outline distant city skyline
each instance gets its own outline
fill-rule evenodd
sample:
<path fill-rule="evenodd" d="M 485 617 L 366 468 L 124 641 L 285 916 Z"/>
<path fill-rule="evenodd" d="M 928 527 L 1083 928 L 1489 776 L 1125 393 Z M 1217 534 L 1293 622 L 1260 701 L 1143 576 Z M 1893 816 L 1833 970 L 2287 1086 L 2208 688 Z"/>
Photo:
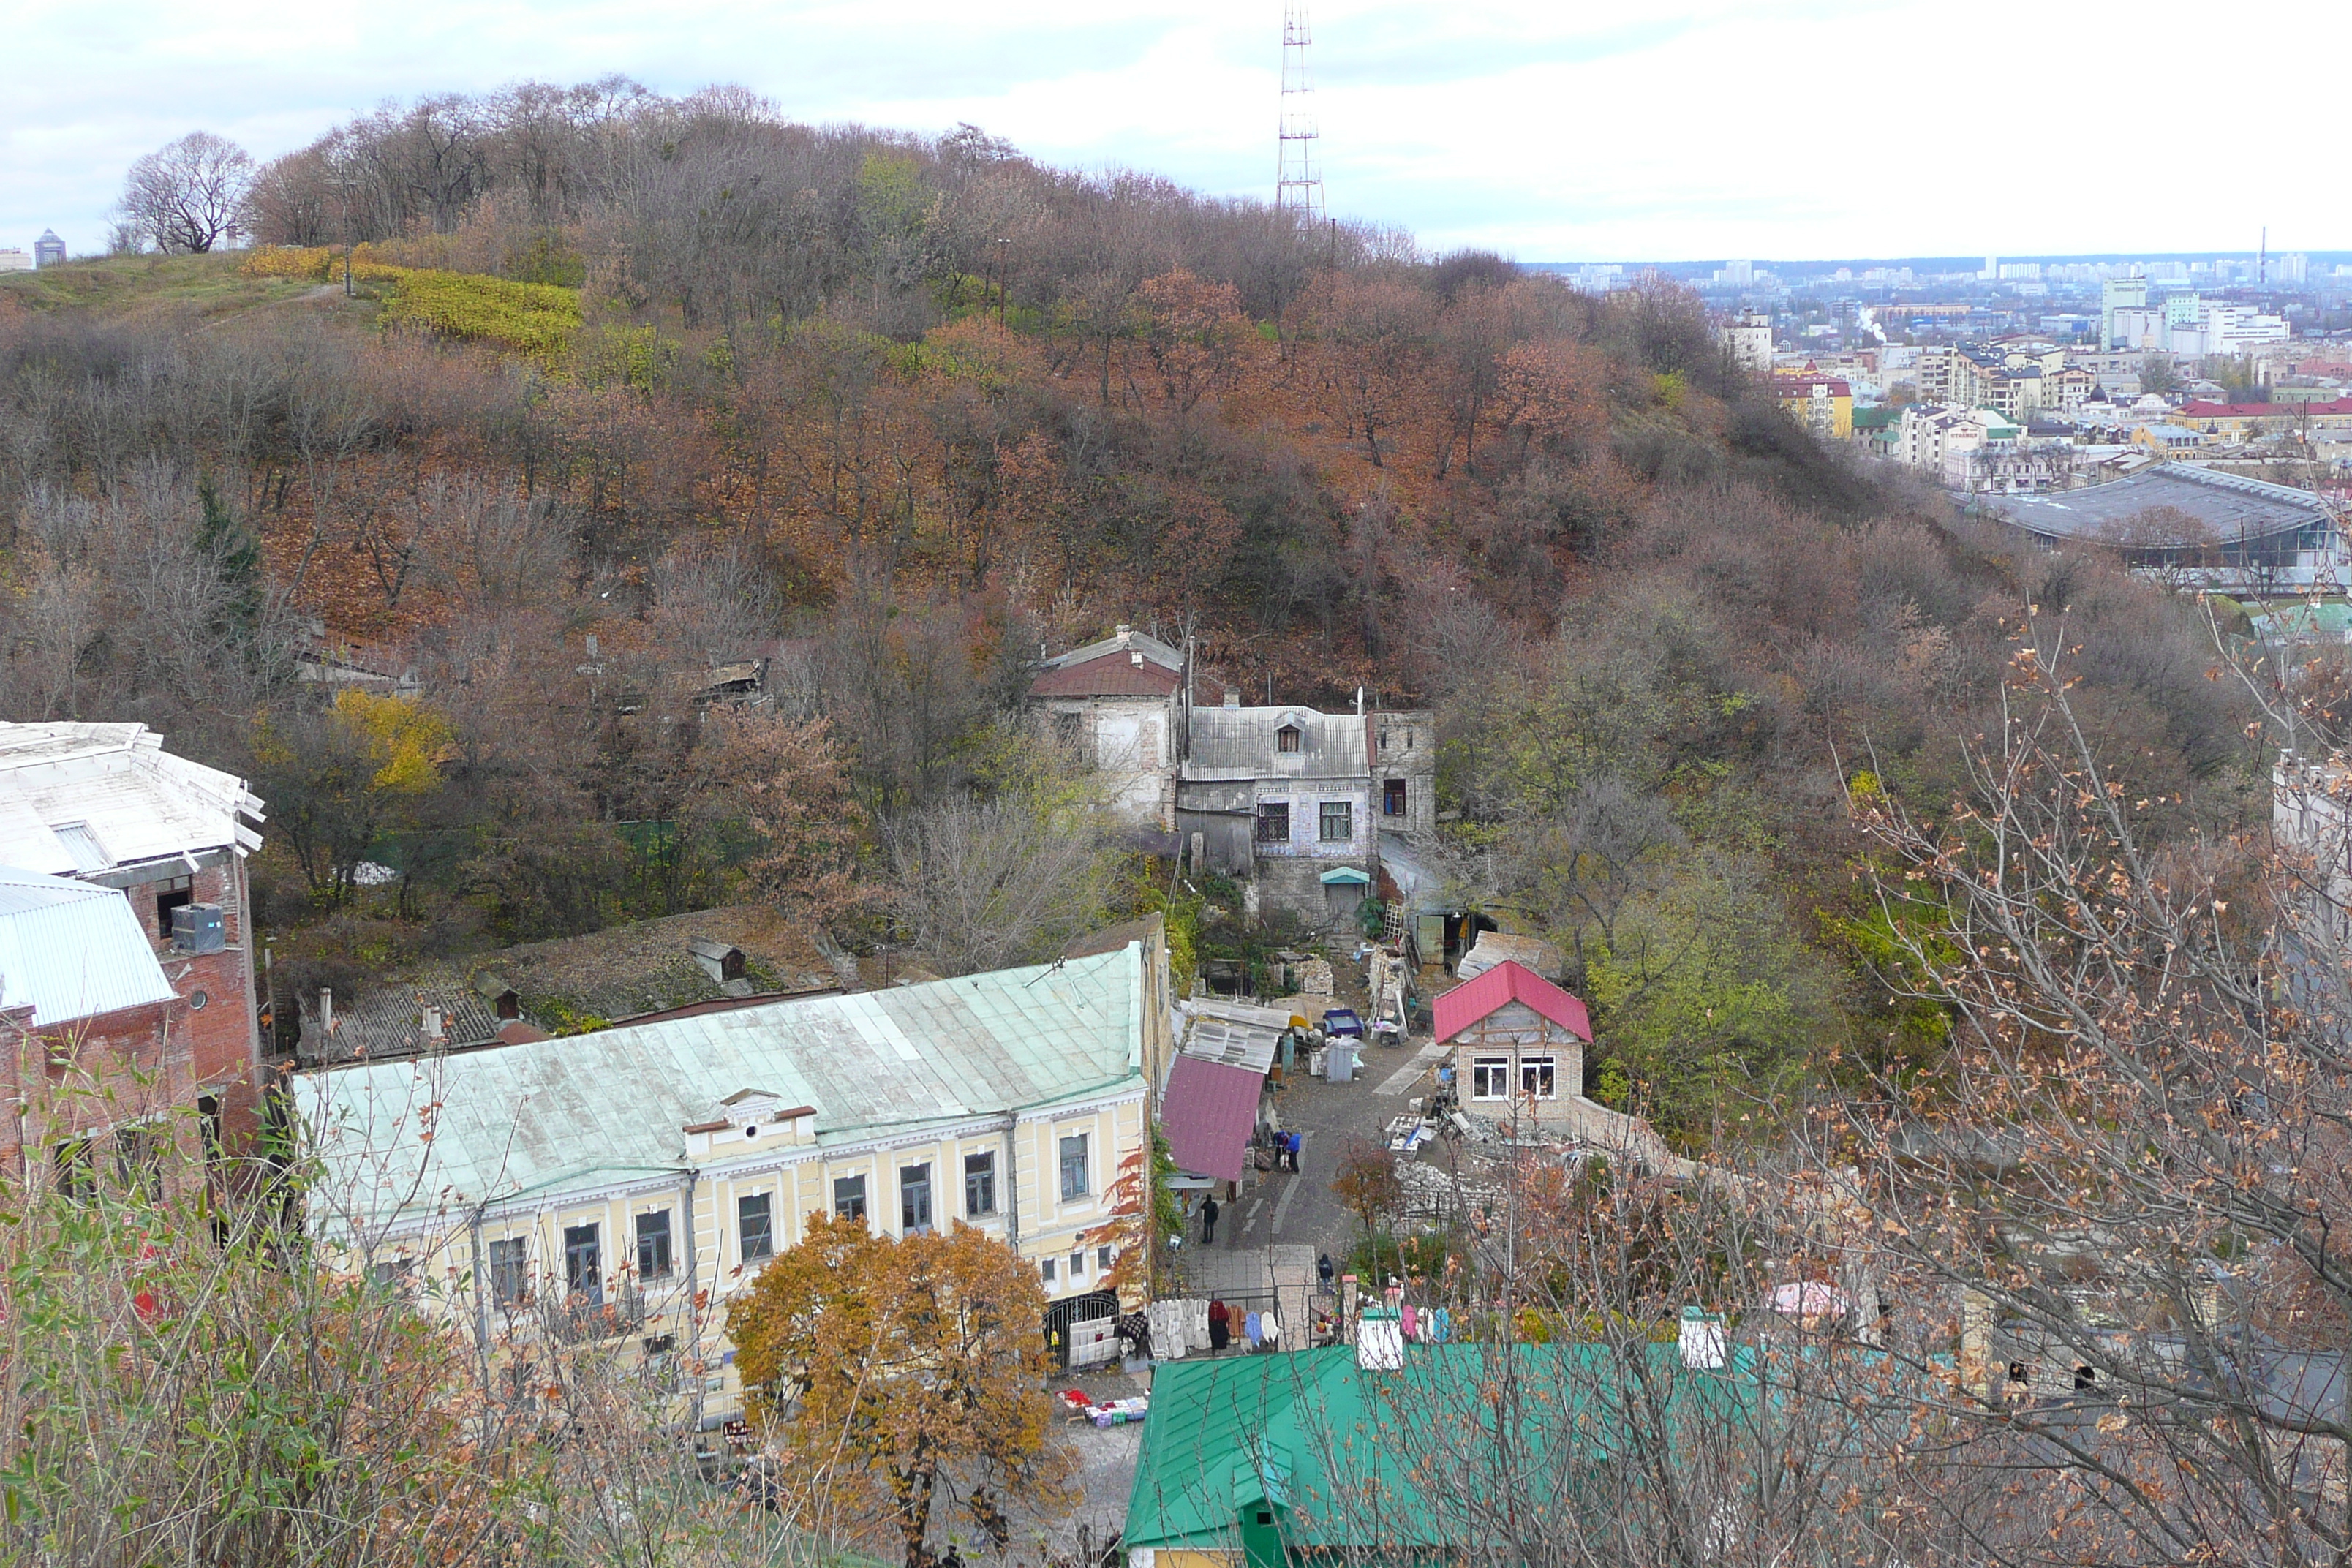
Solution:
<path fill-rule="evenodd" d="M 1994 26 L 1927 0 L 1662 0 L 1633 16 L 1512 0 L 1471 5 L 1336 0 L 1313 7 L 1322 172 L 1334 215 L 1408 227 L 1433 250 L 1480 245 L 1528 262 L 1956 252 L 2208 254 L 2196 247 L 2270 226 L 2273 250 L 2315 254 L 2352 248 L 2352 216 L 2301 158 L 2248 151 L 2327 145 L 2338 132 L 2329 94 L 2290 88 L 2263 97 L 2261 132 L 2203 129 L 2154 82 L 2097 92 L 2137 40 L 2236 37 L 2238 19 L 2182 0 L 2152 0 L 2125 15 L 2090 0 L 2058 0 Z M 738 82 L 811 123 L 853 120 L 932 134 L 968 121 L 1058 166 L 1152 171 L 1215 195 L 1273 195 L 1279 0 L 1142 0 L 1112 12 L 1056 0 L 1014 0 L 989 8 L 908 0 L 887 15 L 831 0 L 687 0 L 654 12 L 616 0 L 412 0 L 394 27 L 282 0 L 228 0 L 199 10 L 142 0 L 99 10 L 20 7 L 11 20 L 11 90 L 0 115 L 0 245 L 25 245 L 53 225 L 78 254 L 98 247 L 125 167 L 138 155 L 200 126 L 235 138 L 266 161 L 389 99 L 622 73 L 664 93 Z M 2352 9 L 2333 0 L 2286 0 L 2244 23 L 2256 53 L 2292 38 L 2293 61 L 2352 58 Z M 2077 105 L 2063 132 L 1970 132 L 1966 163 L 1916 156 L 1938 138 L 1906 116 L 1965 90 L 1972 125 L 2051 126 L 2053 98 Z"/>

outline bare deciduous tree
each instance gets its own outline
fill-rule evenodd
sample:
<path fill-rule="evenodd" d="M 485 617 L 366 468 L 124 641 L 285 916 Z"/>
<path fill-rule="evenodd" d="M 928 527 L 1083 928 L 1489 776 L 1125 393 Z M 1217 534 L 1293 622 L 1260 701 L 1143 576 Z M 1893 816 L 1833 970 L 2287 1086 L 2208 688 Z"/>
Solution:
<path fill-rule="evenodd" d="M 236 230 L 254 169 L 250 156 L 236 143 L 211 132 L 198 131 L 140 158 L 131 166 L 119 207 L 124 221 L 143 243 L 167 254 L 206 253 Z"/>

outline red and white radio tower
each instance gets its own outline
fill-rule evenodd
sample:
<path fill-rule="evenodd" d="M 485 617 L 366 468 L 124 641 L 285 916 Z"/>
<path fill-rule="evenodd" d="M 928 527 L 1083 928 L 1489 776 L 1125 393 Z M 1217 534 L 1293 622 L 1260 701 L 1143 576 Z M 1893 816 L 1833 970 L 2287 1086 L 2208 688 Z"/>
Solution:
<path fill-rule="evenodd" d="M 1278 146 L 1277 208 L 1298 213 L 1303 225 L 1319 225 L 1325 218 L 1324 190 L 1315 157 L 1318 136 L 1307 58 L 1310 32 L 1307 10 L 1304 0 L 1288 0 L 1285 11 Z"/>

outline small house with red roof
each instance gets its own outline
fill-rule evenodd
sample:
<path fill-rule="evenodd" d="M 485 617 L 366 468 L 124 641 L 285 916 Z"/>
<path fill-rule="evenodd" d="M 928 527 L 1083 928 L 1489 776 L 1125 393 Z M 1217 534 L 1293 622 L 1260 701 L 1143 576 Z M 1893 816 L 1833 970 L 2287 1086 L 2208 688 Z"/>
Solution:
<path fill-rule="evenodd" d="M 1452 1063 L 1462 1109 L 1494 1121 L 1562 1133 L 1667 1174 L 1687 1175 L 1696 1168 L 1671 1153 L 1658 1135 L 1641 1119 L 1607 1108 L 1581 1093 L 1584 1050 L 1593 1037 L 1586 1004 L 1515 959 L 1507 959 L 1436 997 L 1433 1007 L 1437 1041 L 1453 1046 Z"/>
<path fill-rule="evenodd" d="M 1465 1109 L 1503 1119 L 1516 1114 L 1544 1120 L 1566 1100 L 1580 1099 L 1584 1047 L 1592 1038 L 1588 1011 L 1582 1001 L 1514 960 L 1506 960 L 1438 996 L 1433 1005 L 1437 1041 L 1453 1046 L 1456 1084 Z"/>

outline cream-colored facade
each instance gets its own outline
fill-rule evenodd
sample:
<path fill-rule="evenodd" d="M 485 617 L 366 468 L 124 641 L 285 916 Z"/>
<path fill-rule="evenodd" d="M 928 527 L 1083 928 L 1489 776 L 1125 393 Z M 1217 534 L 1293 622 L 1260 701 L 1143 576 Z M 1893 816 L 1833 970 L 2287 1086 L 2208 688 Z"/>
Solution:
<path fill-rule="evenodd" d="M 323 1174 L 312 1200 L 312 1229 L 351 1265 L 408 1281 L 421 1301 L 461 1322 L 490 1350 L 512 1334 L 539 1332 L 551 1306 L 571 1332 L 635 1340 L 648 1362 L 667 1360 L 706 1423 L 740 1409 L 741 1390 L 723 1333 L 725 1308 L 772 1257 L 801 1242 L 813 1215 L 839 1214 L 892 1236 L 965 1223 L 1005 1242 L 1038 1268 L 1050 1298 L 1098 1289 L 1117 1259 L 1119 1181 L 1148 1148 L 1145 1063 L 1167 1051 L 1163 944 L 1137 940 L 1113 952 L 1041 967 L 725 1013 L 525 1046 L 313 1073 L 303 1083 L 304 1110 Z M 434 1139 L 415 1136 L 429 1105 Z"/>

